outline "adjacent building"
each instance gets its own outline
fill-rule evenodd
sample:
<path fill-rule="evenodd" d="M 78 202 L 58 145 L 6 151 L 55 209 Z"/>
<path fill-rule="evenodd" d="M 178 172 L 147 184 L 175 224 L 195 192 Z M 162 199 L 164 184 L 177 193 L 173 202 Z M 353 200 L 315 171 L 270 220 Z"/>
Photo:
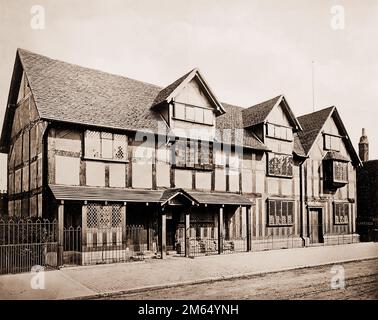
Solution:
<path fill-rule="evenodd" d="M 18 48 L 0 143 L 1 151 L 8 154 L 8 211 L 10 216 L 58 218 L 61 230 L 80 229 L 80 240 L 74 249 L 67 244 L 63 231 L 60 240 L 64 251 L 73 251 L 81 257 L 81 263 L 97 262 L 105 251 L 121 259 L 129 251 L 158 252 L 163 259 L 168 252 L 186 255 L 285 248 L 324 244 L 357 242 L 356 225 L 356 171 L 361 162 L 352 145 L 337 109 L 333 106 L 298 118 L 294 115 L 286 98 L 281 95 L 257 105 L 245 108 L 220 102 L 199 70 L 194 69 L 164 88 L 143 82 L 59 61 Z M 130 245 L 130 235 L 136 225 L 140 231 L 138 247 Z"/>
<path fill-rule="evenodd" d="M 359 142 L 359 156 L 363 163 L 361 167 L 358 168 L 358 218 L 357 222 L 358 226 L 357 230 L 360 235 L 362 241 L 378 241 L 378 160 L 369 160 L 369 141 L 365 129 L 362 129 L 362 135 Z"/>

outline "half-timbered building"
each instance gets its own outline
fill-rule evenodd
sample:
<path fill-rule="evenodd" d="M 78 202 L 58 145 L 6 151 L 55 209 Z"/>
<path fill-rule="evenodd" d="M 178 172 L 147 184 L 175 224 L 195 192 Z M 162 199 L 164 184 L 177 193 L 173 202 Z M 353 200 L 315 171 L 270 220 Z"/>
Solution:
<path fill-rule="evenodd" d="M 356 168 L 360 163 L 335 106 L 297 119 L 293 113 L 286 98 L 281 95 L 257 105 L 244 108 L 220 102 L 198 69 L 194 69 L 164 88 L 132 79 L 62 62 L 18 48 L 0 143 L 1 151 L 8 154 L 8 212 L 10 216 L 35 216 L 58 219 L 61 232 L 59 237 L 64 257 L 79 256 L 82 264 L 103 261 L 105 250 L 109 261 L 124 259 L 136 252 L 158 254 L 163 258 L 168 254 L 188 255 L 297 247 L 321 242 L 332 244 L 341 235 L 355 242 L 356 196 Z M 71 233 L 79 238 L 73 247 L 67 239 Z"/>

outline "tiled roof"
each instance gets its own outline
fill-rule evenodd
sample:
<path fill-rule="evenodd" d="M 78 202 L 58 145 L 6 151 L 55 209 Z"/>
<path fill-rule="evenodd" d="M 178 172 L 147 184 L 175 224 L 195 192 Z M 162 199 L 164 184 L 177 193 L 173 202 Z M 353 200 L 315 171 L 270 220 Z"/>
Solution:
<path fill-rule="evenodd" d="M 125 77 L 83 67 L 56 60 L 18 48 L 18 53 L 31 87 L 40 116 L 43 119 L 60 121 L 102 127 L 129 130 L 148 130 L 156 133 L 160 127 L 169 130 L 158 112 L 151 110 L 151 106 L 165 99 L 193 70 L 180 78 L 165 88 Z M 227 106 L 227 114 L 217 117 L 216 128 L 227 129 L 243 128 L 242 113 L 243 108 L 225 104 L 221 104 Z M 252 133 L 244 130 L 244 141 L 246 147 L 265 150 L 265 145 Z"/>
<path fill-rule="evenodd" d="M 156 130 L 159 122 L 164 123 L 158 113 L 151 112 L 149 108 L 161 89 L 160 87 L 132 79 L 95 70 L 51 59 L 41 55 L 19 49 L 20 58 L 30 84 L 35 100 L 41 118 L 76 123 L 106 127 L 134 130 L 145 129 Z"/>
<path fill-rule="evenodd" d="M 325 123 L 328 118 L 333 111 L 335 107 L 329 107 L 318 111 L 304 115 L 297 118 L 302 127 L 303 130 L 298 132 L 298 136 L 305 152 L 307 155 L 319 134 Z"/>
<path fill-rule="evenodd" d="M 192 70 L 172 83 L 168 86 L 162 89 L 156 97 L 153 103 L 153 106 L 157 105 L 161 103 L 168 98 L 169 95 L 181 84 L 194 69 Z"/>
<path fill-rule="evenodd" d="M 340 161 L 349 162 L 350 160 L 350 159 L 346 157 L 339 152 L 333 151 L 328 151 L 323 160 L 336 160 Z"/>
<path fill-rule="evenodd" d="M 294 136 L 294 146 L 293 150 L 295 154 L 301 157 L 306 157 L 306 153 L 299 138 L 298 133 L 295 133 Z"/>
<path fill-rule="evenodd" d="M 243 110 L 243 119 L 244 127 L 248 127 L 264 122 L 267 117 L 280 98 L 283 96 L 281 95 L 276 97 L 258 104 L 250 107 Z"/>
<path fill-rule="evenodd" d="M 218 141 L 226 143 L 230 141 L 235 142 L 241 141 L 240 135 L 243 135 L 243 144 L 244 146 L 257 149 L 268 150 L 268 149 L 258 138 L 251 130 L 244 129 L 243 120 L 243 112 L 244 108 L 226 103 L 222 103 L 226 113 L 222 115 L 217 117 L 216 124 L 217 130 L 218 128 L 216 139 Z M 240 129 L 237 131 L 233 130 L 235 129 Z"/>
<path fill-rule="evenodd" d="M 194 199 L 196 203 L 205 204 L 246 205 L 252 205 L 251 201 L 244 197 L 244 196 L 227 192 L 197 192 L 185 191 L 181 189 L 153 190 L 143 190 L 119 188 L 91 187 L 84 186 L 49 185 L 49 187 L 56 200 L 80 200 L 95 201 L 140 202 L 163 203 L 180 190 L 185 195 Z"/>

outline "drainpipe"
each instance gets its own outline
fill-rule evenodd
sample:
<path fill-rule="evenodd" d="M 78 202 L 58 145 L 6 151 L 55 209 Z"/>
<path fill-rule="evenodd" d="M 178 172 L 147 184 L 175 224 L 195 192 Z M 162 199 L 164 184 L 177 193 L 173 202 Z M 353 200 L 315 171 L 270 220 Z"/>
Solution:
<path fill-rule="evenodd" d="M 305 208 L 304 201 L 304 169 L 303 165 L 305 161 L 304 159 L 304 161 L 300 163 L 299 167 L 300 171 L 300 216 L 300 238 L 301 236 L 303 246 L 305 246 L 304 229 L 304 212 Z"/>

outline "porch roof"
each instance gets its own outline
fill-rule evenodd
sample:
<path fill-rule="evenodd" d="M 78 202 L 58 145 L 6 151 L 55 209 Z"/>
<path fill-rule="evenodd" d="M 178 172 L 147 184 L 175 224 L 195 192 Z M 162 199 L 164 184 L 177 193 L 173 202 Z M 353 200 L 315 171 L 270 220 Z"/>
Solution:
<path fill-rule="evenodd" d="M 193 198 L 198 204 L 234 205 L 250 206 L 252 202 L 242 195 L 224 192 L 196 192 L 179 189 L 155 190 L 149 190 L 117 188 L 101 187 L 75 186 L 55 185 L 48 185 L 56 200 L 106 201 L 139 202 L 164 203 L 169 198 L 167 194 L 174 195 L 179 190 Z"/>
<path fill-rule="evenodd" d="M 214 204 L 223 205 L 221 204 L 228 205 L 237 205 L 248 206 L 252 205 L 252 201 L 247 198 L 246 197 L 239 194 L 235 194 L 226 192 L 193 192 L 189 191 L 188 193 L 194 198 L 201 204 Z"/>
<path fill-rule="evenodd" d="M 99 187 L 77 186 L 53 185 L 49 185 L 50 188 L 54 196 L 57 200 L 77 200 L 100 201 L 121 201 L 144 202 L 159 202 L 163 191 L 153 190 L 140 190 L 120 188 Z"/>

